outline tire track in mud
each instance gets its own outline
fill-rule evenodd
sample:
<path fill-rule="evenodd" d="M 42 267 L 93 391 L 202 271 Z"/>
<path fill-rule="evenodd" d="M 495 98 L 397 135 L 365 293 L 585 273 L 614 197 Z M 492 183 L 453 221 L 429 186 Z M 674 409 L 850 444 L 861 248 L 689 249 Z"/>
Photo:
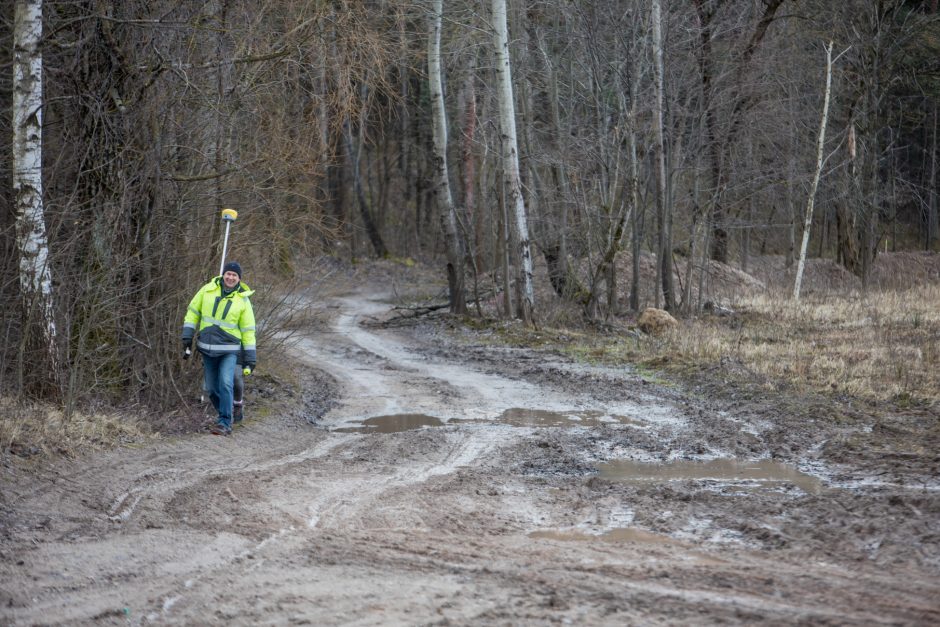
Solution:
<path fill-rule="evenodd" d="M 499 446 L 510 444 L 509 440 L 487 430 L 462 430 L 445 432 L 446 451 L 436 451 L 434 456 L 420 462 L 407 462 L 395 467 L 393 474 L 387 475 L 368 474 L 357 477 L 345 477 L 322 490 L 308 506 L 309 518 L 307 527 L 322 529 L 340 528 L 349 529 L 354 520 L 362 522 L 362 512 L 372 511 L 391 492 L 411 487 L 437 476 L 449 474 L 462 467 L 471 465 L 474 461 L 489 454 Z"/>
<path fill-rule="evenodd" d="M 306 503 L 307 529 L 316 531 L 370 529 L 381 521 L 384 504 L 401 500 L 395 494 L 435 477 L 448 474 L 475 461 L 512 440 L 507 433 L 520 434 L 526 430 L 465 429 L 442 433 L 443 444 L 430 451 L 420 460 L 402 460 L 392 465 L 389 474 L 374 472 L 347 474 L 342 471 L 342 460 L 370 447 L 370 436 L 319 432 L 326 439 L 295 453 L 278 455 L 259 460 L 255 458 L 225 460 L 232 442 L 243 438 L 210 440 L 211 456 L 197 474 L 187 469 L 185 482 L 175 478 L 154 482 L 147 477 L 118 497 L 110 515 L 125 521 L 148 495 L 160 494 L 162 500 L 171 499 L 175 492 L 190 491 L 196 499 L 199 493 L 210 489 L 213 477 L 249 472 L 273 475 L 280 481 L 269 506 L 286 506 L 296 511 L 298 501 Z M 368 413 L 379 413 L 395 409 L 387 400 L 400 398 L 402 389 L 411 389 L 413 398 L 426 397 L 428 381 L 441 382 L 441 377 L 428 376 L 426 368 L 414 367 L 406 361 L 404 352 L 366 332 L 358 332 L 355 315 L 343 313 L 338 320 L 337 335 L 354 338 L 354 346 L 319 348 L 313 356 L 319 367 L 324 366 L 346 386 L 348 400 Z M 159 597 L 159 609 L 151 612 L 150 618 L 167 618 L 173 611 L 186 605 L 192 588 L 209 586 L 231 575 L 232 569 L 260 569 L 265 562 L 264 554 L 278 555 L 287 545 L 297 543 L 304 534 L 303 528 L 291 526 L 275 530 L 263 539 L 205 568 L 189 573 L 185 582 L 165 586 Z M 310 462 L 324 462 L 315 472 L 320 476 L 330 473 L 329 485 L 317 487 L 316 477 L 303 475 L 312 471 Z M 363 363 L 372 360 L 382 365 L 377 369 Z M 493 377 L 505 386 L 518 385 Z M 246 566 L 243 562 L 250 554 L 253 558 Z M 480 390 L 471 389 L 468 395 L 476 395 Z"/>
<path fill-rule="evenodd" d="M 326 624 L 502 623 L 506 624 L 745 623 L 930 623 L 940 619 L 930 600 L 938 587 L 920 571 L 887 570 L 845 559 L 832 565 L 802 560 L 799 553 L 706 547 L 664 536 L 662 541 L 608 543 L 582 532 L 580 541 L 534 536 L 534 531 L 594 530 L 633 524 L 634 512 L 675 509 L 678 517 L 710 514 L 705 499 L 693 490 L 649 494 L 590 481 L 583 459 L 615 437 L 622 450 L 641 451 L 656 434 L 695 427 L 670 404 L 653 399 L 622 405 L 650 426 L 641 441 L 625 424 L 599 430 L 549 430 L 494 424 L 495 417 L 512 406 L 549 410 L 598 409 L 589 392 L 532 383 L 513 361 L 498 374 L 452 350 L 449 358 L 385 330 L 359 327 L 358 321 L 388 308 L 359 295 L 341 299 L 328 335 L 303 338 L 294 348 L 301 358 L 336 377 L 345 389 L 339 404 L 313 427 L 278 418 L 250 423 L 231 438 L 193 437 L 151 445 L 148 451 L 118 451 L 82 465 L 61 482 L 20 490 L 12 501 L 31 511 L 68 511 L 68 522 L 22 531 L 0 547 L 0 602 L 0 618 L 15 624 L 113 622 L 133 624 L 280 624 L 292 621 Z M 371 416 L 403 412 L 482 420 L 388 434 L 336 432 Z M 69 528 L 87 522 L 83 537 L 69 537 Z M 646 447 L 655 454 L 672 449 L 670 443 Z M 728 511 L 740 503 L 728 497 Z"/>
<path fill-rule="evenodd" d="M 146 499 L 159 496 L 166 500 L 170 500 L 174 494 L 214 477 L 252 472 L 262 473 L 293 465 L 300 465 L 327 456 L 335 449 L 348 442 L 352 437 L 337 434 L 325 441 L 320 442 L 297 453 L 290 453 L 262 460 L 252 459 L 238 463 L 221 463 L 227 455 L 225 448 L 218 450 L 215 458 L 208 457 L 210 463 L 198 469 L 188 468 L 184 470 L 169 469 L 162 474 L 171 476 L 153 480 L 153 473 L 149 472 L 133 481 L 132 487 L 117 496 L 107 512 L 107 519 L 113 522 L 126 522 L 133 514 L 139 504 Z M 255 444 L 260 444 L 257 438 L 253 438 Z"/>
<path fill-rule="evenodd" d="M 328 332 L 330 342 L 318 343 L 314 337 L 300 337 L 295 350 L 298 357 L 333 374 L 343 383 L 346 392 L 342 404 L 323 417 L 324 424 L 333 428 L 355 423 L 373 416 L 408 413 L 430 415 L 447 422 L 453 419 L 492 421 L 509 409 L 565 412 L 597 410 L 614 415 L 631 416 L 648 425 L 676 429 L 684 427 L 686 419 L 676 406 L 651 396 L 639 402 L 629 400 L 609 401 L 601 407 L 591 395 L 561 391 L 527 381 L 520 376 L 512 377 L 478 370 L 468 363 L 430 358 L 400 342 L 390 333 L 361 326 L 360 321 L 374 320 L 388 310 L 388 304 L 360 295 L 338 299 L 341 307 Z M 381 368 L 362 368 L 362 351 L 380 364 Z"/>

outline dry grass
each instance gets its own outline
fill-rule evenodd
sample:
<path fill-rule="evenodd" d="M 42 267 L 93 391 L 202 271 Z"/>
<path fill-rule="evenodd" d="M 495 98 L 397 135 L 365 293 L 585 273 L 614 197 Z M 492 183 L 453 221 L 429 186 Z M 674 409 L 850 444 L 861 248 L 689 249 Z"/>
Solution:
<path fill-rule="evenodd" d="M 107 449 L 120 445 L 143 441 L 155 437 L 151 432 L 138 424 L 133 418 L 116 414 L 87 414 L 76 411 L 68 420 L 63 412 L 50 406 L 13 400 L 0 396 L 0 454 L 8 452 L 22 457 L 59 455 L 71 456 L 90 449 Z"/>
<path fill-rule="evenodd" d="M 580 358 L 617 363 L 635 363 L 676 368 L 701 368 L 723 363 L 728 376 L 757 376 L 770 389 L 793 387 L 807 391 L 847 394 L 868 400 L 934 404 L 940 399 L 940 286 L 932 285 L 900 292 L 890 291 L 827 297 L 817 295 L 797 303 L 785 297 L 763 293 L 740 297 L 734 316 L 706 316 L 682 321 L 678 329 L 661 338 L 610 333 L 579 336 L 562 349 Z"/>
<path fill-rule="evenodd" d="M 759 295 L 742 300 L 740 305 L 746 312 L 739 330 L 712 326 L 723 347 L 754 371 L 767 377 L 816 390 L 828 389 L 876 400 L 917 400 L 933 402 L 940 398 L 940 377 L 938 345 L 940 338 L 940 286 L 930 285 L 899 292 L 889 291 L 824 298 L 819 296 L 796 303 L 791 300 Z M 692 338 L 685 338 L 680 345 L 688 345 Z"/>
<path fill-rule="evenodd" d="M 508 327 L 508 341 L 543 346 L 547 343 L 582 360 L 700 371 L 718 366 L 723 378 L 744 377 L 760 381 L 767 389 L 790 389 L 846 395 L 874 401 L 893 401 L 903 404 L 935 404 L 940 398 L 940 259 L 937 253 L 907 252 L 878 255 L 870 291 L 860 292 L 858 279 L 830 260 L 814 259 L 807 264 L 803 298 L 798 304 L 789 297 L 793 278 L 782 257 L 753 257 L 751 276 L 719 263 L 711 267 L 707 297 L 738 312 L 732 316 L 704 316 L 682 320 L 679 328 L 663 338 L 633 336 L 634 329 L 624 319 L 598 331 L 587 332 L 579 311 L 543 293 L 539 313 L 543 328 L 536 333 Z M 646 269 L 645 283 L 653 284 L 652 270 Z M 623 267 L 622 282 L 627 285 L 629 270 Z"/>

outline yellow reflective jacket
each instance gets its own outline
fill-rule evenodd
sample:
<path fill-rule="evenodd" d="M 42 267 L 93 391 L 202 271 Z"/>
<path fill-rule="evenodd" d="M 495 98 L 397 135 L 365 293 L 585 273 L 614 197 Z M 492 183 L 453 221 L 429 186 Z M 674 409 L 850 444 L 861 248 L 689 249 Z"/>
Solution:
<path fill-rule="evenodd" d="M 190 343 L 198 331 L 197 347 L 202 354 L 212 357 L 233 353 L 240 356 L 239 362 L 254 369 L 256 362 L 256 326 L 254 314 L 249 298 L 254 292 L 245 284 L 240 282 L 232 292 L 223 297 L 222 290 L 222 279 L 220 275 L 202 287 L 191 300 L 183 323 L 182 338 L 185 343 Z"/>

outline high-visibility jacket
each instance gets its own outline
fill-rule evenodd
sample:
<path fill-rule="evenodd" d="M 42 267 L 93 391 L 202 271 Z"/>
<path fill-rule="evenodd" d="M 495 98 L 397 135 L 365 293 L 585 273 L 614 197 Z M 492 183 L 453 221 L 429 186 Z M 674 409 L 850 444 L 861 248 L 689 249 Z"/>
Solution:
<path fill-rule="evenodd" d="M 256 327 L 254 314 L 249 298 L 254 292 L 241 282 L 227 295 L 223 296 L 222 289 L 223 285 L 221 275 L 202 287 L 191 300 L 183 323 L 182 336 L 184 343 L 190 343 L 198 331 L 197 348 L 205 356 L 216 357 L 232 353 L 240 356 L 239 362 L 253 369 L 256 364 Z"/>

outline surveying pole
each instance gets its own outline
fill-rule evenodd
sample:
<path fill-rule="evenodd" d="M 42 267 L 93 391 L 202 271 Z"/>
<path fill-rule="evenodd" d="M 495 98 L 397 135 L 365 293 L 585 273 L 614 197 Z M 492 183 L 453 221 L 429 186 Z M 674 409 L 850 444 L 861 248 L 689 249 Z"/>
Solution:
<path fill-rule="evenodd" d="M 222 210 L 221 215 L 222 219 L 225 224 L 225 232 L 223 246 L 222 257 L 219 274 L 221 277 L 224 268 L 231 223 L 237 219 L 237 213 L 234 209 L 226 208 Z M 192 353 L 190 348 L 188 346 L 184 352 L 184 359 L 189 359 Z"/>
<path fill-rule="evenodd" d="M 221 211 L 222 220 L 225 224 L 225 232 L 223 246 L 222 257 L 220 267 L 219 275 L 222 275 L 224 267 L 231 224 L 237 219 L 237 213 L 234 209 L 226 208 Z"/>
<path fill-rule="evenodd" d="M 231 224 L 237 219 L 237 211 L 230 208 L 224 208 L 221 213 L 222 220 L 225 224 L 225 232 L 223 244 L 223 248 L 219 274 L 221 276 L 224 270 L 227 247 Z M 246 367 L 243 370 L 243 375 L 247 376 L 251 373 L 251 369 Z"/>

